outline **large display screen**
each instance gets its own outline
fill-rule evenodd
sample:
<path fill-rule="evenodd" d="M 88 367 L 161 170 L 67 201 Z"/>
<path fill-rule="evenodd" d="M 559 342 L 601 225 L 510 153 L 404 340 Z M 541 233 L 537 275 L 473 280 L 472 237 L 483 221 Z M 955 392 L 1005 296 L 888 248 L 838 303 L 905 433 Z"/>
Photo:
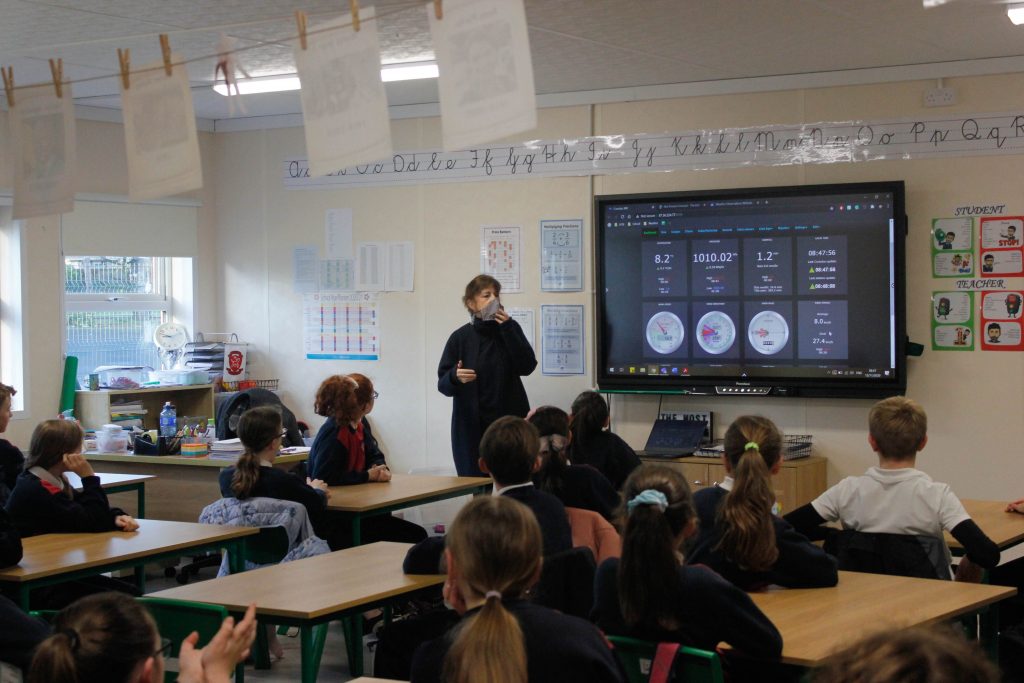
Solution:
<path fill-rule="evenodd" d="M 904 248 L 906 228 L 903 182 L 866 183 L 595 197 L 598 383 L 601 390 L 701 393 L 871 397 L 905 391 Z"/>

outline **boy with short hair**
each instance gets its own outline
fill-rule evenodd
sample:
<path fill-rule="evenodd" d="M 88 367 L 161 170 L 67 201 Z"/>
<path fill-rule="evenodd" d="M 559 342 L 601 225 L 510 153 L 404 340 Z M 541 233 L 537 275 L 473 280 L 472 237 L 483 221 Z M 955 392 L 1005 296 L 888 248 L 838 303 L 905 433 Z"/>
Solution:
<path fill-rule="evenodd" d="M 879 457 L 879 464 L 860 476 L 847 477 L 814 500 L 784 517 L 801 533 L 821 537 L 819 526 L 826 522 L 840 521 L 843 528 L 863 532 L 930 536 L 938 539 L 944 552 L 946 568 L 952 558 L 943 539 L 943 530 L 948 530 L 965 549 L 967 559 L 983 568 L 990 569 L 999 563 L 999 549 L 980 529 L 947 484 L 935 482 L 925 473 L 915 468 L 917 454 L 927 443 L 927 416 L 919 404 L 905 397 L 894 396 L 875 403 L 869 414 L 869 444 Z"/>

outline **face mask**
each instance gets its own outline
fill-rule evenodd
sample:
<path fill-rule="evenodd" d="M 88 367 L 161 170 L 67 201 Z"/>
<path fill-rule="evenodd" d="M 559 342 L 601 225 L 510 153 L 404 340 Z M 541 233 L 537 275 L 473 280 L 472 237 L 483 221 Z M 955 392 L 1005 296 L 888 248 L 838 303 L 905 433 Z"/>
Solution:
<path fill-rule="evenodd" d="M 482 310 L 477 312 L 475 315 L 482 320 L 486 321 L 493 320 L 500 307 L 500 300 L 496 298 L 490 301 Z"/>

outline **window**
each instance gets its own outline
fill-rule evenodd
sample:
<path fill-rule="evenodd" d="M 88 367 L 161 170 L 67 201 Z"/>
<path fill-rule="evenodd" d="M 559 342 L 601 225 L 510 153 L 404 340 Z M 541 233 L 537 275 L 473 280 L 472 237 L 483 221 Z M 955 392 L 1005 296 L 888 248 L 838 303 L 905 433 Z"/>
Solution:
<path fill-rule="evenodd" d="M 24 381 L 24 368 L 26 364 L 24 349 L 22 288 L 23 256 L 21 245 L 20 225 L 12 220 L 10 208 L 0 197 L 0 382 L 14 386 L 19 391 L 12 399 L 12 408 L 16 413 L 23 410 L 28 390 Z"/>
<path fill-rule="evenodd" d="M 67 354 L 78 358 L 78 375 L 81 382 L 98 366 L 112 365 L 160 367 L 160 359 L 152 339 L 153 332 L 160 323 L 173 318 L 171 288 L 172 258 L 132 256 L 65 256 L 65 333 Z"/>

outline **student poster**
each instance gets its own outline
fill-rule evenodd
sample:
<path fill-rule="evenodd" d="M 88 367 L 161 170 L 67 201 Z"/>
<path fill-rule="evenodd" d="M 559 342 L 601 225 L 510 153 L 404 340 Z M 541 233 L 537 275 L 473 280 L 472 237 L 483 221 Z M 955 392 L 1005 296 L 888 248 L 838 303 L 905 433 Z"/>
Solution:
<path fill-rule="evenodd" d="M 933 270 L 933 277 L 962 277 L 974 273 L 974 263 L 972 245 L 974 230 L 974 220 L 971 216 L 961 218 L 937 218 L 932 220 L 932 231 L 930 236 Z"/>
<path fill-rule="evenodd" d="M 491 275 L 501 283 L 501 293 L 513 293 L 522 291 L 521 280 L 521 249 L 520 228 L 516 226 L 485 226 L 481 228 L 480 243 L 480 272 Z"/>
<path fill-rule="evenodd" d="M 541 291 L 581 291 L 583 287 L 583 277 L 582 218 L 572 220 L 541 220 Z"/>
<path fill-rule="evenodd" d="M 15 105 L 9 114 L 15 157 L 13 166 L 14 190 L 13 217 L 17 219 L 71 212 L 74 206 L 74 177 L 76 166 L 75 121 L 70 83 L 63 83 L 62 96 L 58 98 L 53 84 L 18 90 L 16 94 Z"/>
<path fill-rule="evenodd" d="M 981 218 L 979 236 L 979 258 L 981 262 L 980 272 L 982 276 L 1003 275 L 1011 276 L 1024 274 L 1024 247 L 1022 242 L 1024 230 L 1024 217 Z"/>
<path fill-rule="evenodd" d="M 303 298 L 303 340 L 305 357 L 309 360 L 359 360 L 374 361 L 380 359 L 380 335 L 378 301 L 369 293 L 348 294 L 319 292 L 306 294 Z"/>
<path fill-rule="evenodd" d="M 541 305 L 542 375 L 581 375 L 585 372 L 583 319 L 584 315 L 583 305 Z"/>
<path fill-rule="evenodd" d="M 1024 299 L 1024 291 L 988 291 L 982 293 L 981 310 L 981 349 L 987 351 L 1024 351 L 1024 341 L 1021 328 L 1022 306 Z"/>
<path fill-rule="evenodd" d="M 969 351 L 974 349 L 973 317 L 974 313 L 974 292 L 966 291 L 937 291 L 932 294 L 931 334 L 933 351 Z"/>

